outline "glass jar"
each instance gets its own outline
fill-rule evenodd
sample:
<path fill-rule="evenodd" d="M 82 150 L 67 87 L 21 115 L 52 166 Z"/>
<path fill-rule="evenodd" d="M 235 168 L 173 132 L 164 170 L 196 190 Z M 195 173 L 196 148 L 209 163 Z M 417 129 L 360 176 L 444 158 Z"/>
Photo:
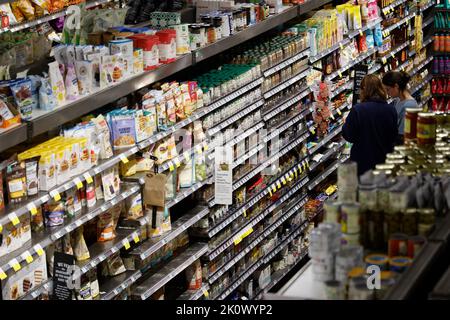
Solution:
<path fill-rule="evenodd" d="M 434 145 L 436 141 L 436 118 L 434 113 L 419 113 L 417 121 L 417 145 L 426 147 Z"/>
<path fill-rule="evenodd" d="M 415 208 L 410 208 L 403 212 L 402 231 L 403 233 L 409 236 L 412 236 L 417 235 L 418 222 L 417 211 Z"/>
<path fill-rule="evenodd" d="M 418 114 L 423 110 L 416 108 L 407 108 L 405 114 L 404 136 L 405 140 L 415 141 L 417 138 L 417 124 Z"/>
<path fill-rule="evenodd" d="M 419 209 L 418 211 L 419 217 L 418 230 L 418 234 L 422 236 L 428 236 L 435 222 L 435 213 L 434 209 L 430 208 L 425 208 L 427 209 Z"/>

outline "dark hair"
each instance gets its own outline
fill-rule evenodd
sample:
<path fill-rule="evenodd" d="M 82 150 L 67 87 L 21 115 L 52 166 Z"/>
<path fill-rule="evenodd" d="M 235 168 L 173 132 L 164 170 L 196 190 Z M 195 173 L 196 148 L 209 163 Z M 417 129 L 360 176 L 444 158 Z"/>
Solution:
<path fill-rule="evenodd" d="M 382 79 L 383 84 L 392 87 L 394 87 L 396 83 L 401 91 L 402 91 L 406 90 L 408 82 L 409 82 L 410 78 L 409 74 L 403 71 L 388 71 L 383 77 L 383 81 Z"/>
<path fill-rule="evenodd" d="M 360 94 L 361 102 L 363 102 L 374 99 L 379 100 L 387 100 L 387 93 L 381 82 L 380 78 L 376 75 L 370 74 L 364 77 L 361 82 L 361 89 Z"/>

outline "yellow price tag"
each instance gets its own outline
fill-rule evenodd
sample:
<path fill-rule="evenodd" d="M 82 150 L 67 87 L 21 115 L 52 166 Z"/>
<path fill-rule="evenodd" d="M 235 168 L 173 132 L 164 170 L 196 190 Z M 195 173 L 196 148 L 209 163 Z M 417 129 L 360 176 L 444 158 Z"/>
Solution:
<path fill-rule="evenodd" d="M 133 238 L 134 242 L 137 243 L 140 241 L 138 234 L 135 234 Z"/>
<path fill-rule="evenodd" d="M 170 160 L 169 162 L 169 170 L 172 172 L 174 169 L 174 165 Z"/>
<path fill-rule="evenodd" d="M 83 175 L 87 183 L 89 184 L 93 183 L 93 180 L 91 175 L 87 172 L 85 173 L 83 174 L 85 175 Z"/>
<path fill-rule="evenodd" d="M 201 146 L 197 146 L 196 150 L 199 155 L 203 154 L 202 153 L 202 149 Z"/>
<path fill-rule="evenodd" d="M 0 223 L 0 234 L 3 230 L 3 227 Z"/>
<path fill-rule="evenodd" d="M 325 193 L 329 196 L 335 192 L 336 191 L 336 187 L 332 185 L 330 186 L 326 189 Z"/>
<path fill-rule="evenodd" d="M 177 168 L 180 167 L 181 164 L 178 158 L 175 158 L 174 161 Z"/>
<path fill-rule="evenodd" d="M 386 64 L 387 62 L 387 60 L 384 56 L 382 59 L 383 64 Z"/>
<path fill-rule="evenodd" d="M 243 211 L 243 216 L 246 217 L 247 217 L 246 210 L 245 208 Z"/>
<path fill-rule="evenodd" d="M 360 28 L 359 32 L 360 36 L 363 36 L 363 32 Z"/>
<path fill-rule="evenodd" d="M 29 265 L 34 260 L 29 251 L 25 251 L 27 252 L 24 252 L 21 256 Z"/>
<path fill-rule="evenodd" d="M 31 203 L 27 205 L 27 207 L 31 214 L 33 216 L 37 214 L 37 209 L 34 203 Z"/>
<path fill-rule="evenodd" d="M 391 53 L 391 57 L 395 59 L 395 55 L 392 51 Z"/>
<path fill-rule="evenodd" d="M 204 151 L 206 152 L 209 148 L 208 144 L 206 143 L 204 143 Z"/>
<path fill-rule="evenodd" d="M 56 201 L 62 200 L 61 199 L 61 197 L 58 191 L 56 190 L 54 190 L 50 192 L 50 196 Z"/>
<path fill-rule="evenodd" d="M 276 183 L 279 190 L 280 188 L 281 190 L 281 184 L 278 180 Z"/>
<path fill-rule="evenodd" d="M 121 161 L 125 164 L 129 162 L 128 158 L 124 155 L 122 154 L 119 156 Z"/>
<path fill-rule="evenodd" d="M 281 179 L 281 180 L 284 186 L 285 184 L 286 186 L 286 180 L 283 176 Z"/>
<path fill-rule="evenodd" d="M 240 236 L 236 237 L 234 240 L 234 244 L 237 245 L 242 241 L 242 237 Z"/>
<path fill-rule="evenodd" d="M 306 163 L 306 161 L 303 161 L 302 165 L 303 163 L 303 171 L 305 171 L 307 166 Z"/>
<path fill-rule="evenodd" d="M 304 161 L 306 162 L 306 165 L 309 170 L 310 166 L 310 165 L 308 160 Z"/>
<path fill-rule="evenodd" d="M 295 175 L 295 179 L 299 178 L 298 177 L 297 167 L 294 171 Z"/>
<path fill-rule="evenodd" d="M 312 134 L 314 135 L 315 134 L 315 130 L 314 127 L 310 127 L 309 129 Z"/>
<path fill-rule="evenodd" d="M 9 264 L 13 269 L 16 272 L 20 270 L 21 268 L 21 266 L 19 262 L 15 259 L 14 259 L 10 261 Z"/>
<path fill-rule="evenodd" d="M 302 173 L 303 171 L 300 163 L 297 167 L 298 167 L 299 171 L 299 173 Z"/>
<path fill-rule="evenodd" d="M 130 248 L 130 244 L 128 240 L 129 239 L 124 239 L 123 242 L 122 242 L 126 250 L 128 250 Z"/>
<path fill-rule="evenodd" d="M 344 48 L 342 43 L 338 44 L 340 45 L 340 49 L 343 50 Z"/>
<path fill-rule="evenodd" d="M 20 222 L 20 221 L 15 213 L 12 213 L 8 215 L 9 220 L 11 221 L 14 226 L 18 225 Z"/>
<path fill-rule="evenodd" d="M 44 254 L 44 250 L 42 249 L 41 245 L 38 244 L 33 247 L 33 248 L 38 255 L 38 256 L 42 256 Z"/>
<path fill-rule="evenodd" d="M 294 175 L 292 171 L 292 169 L 289 173 L 290 180 L 291 179 L 293 179 Z"/>
<path fill-rule="evenodd" d="M 79 178 L 75 178 L 73 181 L 73 182 L 76 186 L 78 190 L 82 188 L 83 186 L 83 185 L 80 179 Z"/>
<path fill-rule="evenodd" d="M 268 188 L 269 196 L 272 197 L 273 195 L 271 188 Z"/>
<path fill-rule="evenodd" d="M 273 193 L 275 193 L 277 190 L 275 184 L 273 185 L 272 186 Z"/>
<path fill-rule="evenodd" d="M 342 113 L 339 108 L 336 110 L 339 116 L 343 115 L 342 114 Z"/>
<path fill-rule="evenodd" d="M 188 162 L 190 160 L 190 156 L 189 152 L 186 151 L 183 155 L 186 161 Z"/>
<path fill-rule="evenodd" d="M 6 273 L 3 271 L 4 270 L 0 268 L 0 280 L 2 281 L 6 279 L 7 277 Z"/>
<path fill-rule="evenodd" d="M 203 289 L 203 293 L 206 298 L 209 298 L 209 294 L 207 290 L 203 288 L 202 291 Z"/>
<path fill-rule="evenodd" d="M 342 74 L 341 71 L 338 71 L 338 74 L 340 78 L 342 78 Z"/>

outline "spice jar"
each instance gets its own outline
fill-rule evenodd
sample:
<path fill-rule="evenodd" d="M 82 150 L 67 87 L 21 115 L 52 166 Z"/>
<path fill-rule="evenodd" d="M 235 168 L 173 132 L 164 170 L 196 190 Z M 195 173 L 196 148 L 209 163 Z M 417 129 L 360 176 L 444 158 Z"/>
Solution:
<path fill-rule="evenodd" d="M 433 145 L 436 141 L 436 119 L 434 113 L 419 113 L 417 121 L 417 142 L 419 146 L 428 146 Z"/>
<path fill-rule="evenodd" d="M 430 208 L 425 208 L 427 209 L 419 209 L 419 219 L 418 230 L 418 234 L 422 236 L 427 236 L 433 227 L 435 220 L 435 213 L 434 209 Z"/>
<path fill-rule="evenodd" d="M 423 110 L 416 108 L 407 108 L 405 114 L 404 136 L 405 140 L 416 140 L 417 136 L 417 124 L 418 114 Z"/>

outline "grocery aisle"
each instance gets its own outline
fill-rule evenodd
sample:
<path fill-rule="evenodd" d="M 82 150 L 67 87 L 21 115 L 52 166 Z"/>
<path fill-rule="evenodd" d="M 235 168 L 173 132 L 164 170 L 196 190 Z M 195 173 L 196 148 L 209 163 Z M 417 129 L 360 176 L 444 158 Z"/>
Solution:
<path fill-rule="evenodd" d="M 6 1 L 0 5 L 2 13 L 0 75 L 0 99 L 2 114 L 0 137 L 1 164 L 0 231 L 3 238 L 0 249 L 0 274 L 3 300 L 25 299 L 136 300 L 258 299 L 284 285 L 307 260 L 311 233 L 324 216 L 324 201 L 338 197 L 337 170 L 348 160 L 350 147 L 341 136 L 343 120 L 358 98 L 360 75 L 373 73 L 382 74 L 390 70 L 403 70 L 411 76 L 411 92 L 424 110 L 447 112 L 444 88 L 447 46 L 440 29 L 447 30 L 437 12 L 448 13 L 434 1 L 364 1 L 358 4 L 327 0 L 267 4 L 237 3 L 232 9 L 209 7 L 183 7 L 176 1 L 170 11 L 164 5 L 149 13 L 138 0 L 127 6 L 121 1 L 88 1 L 73 13 L 68 8 Z M 62 278 L 55 279 L 55 274 L 72 273 L 66 269 L 55 271 L 59 261 L 76 267 L 75 290 Z M 75 17 L 79 9 L 81 29 L 71 29 L 69 16 Z"/>

